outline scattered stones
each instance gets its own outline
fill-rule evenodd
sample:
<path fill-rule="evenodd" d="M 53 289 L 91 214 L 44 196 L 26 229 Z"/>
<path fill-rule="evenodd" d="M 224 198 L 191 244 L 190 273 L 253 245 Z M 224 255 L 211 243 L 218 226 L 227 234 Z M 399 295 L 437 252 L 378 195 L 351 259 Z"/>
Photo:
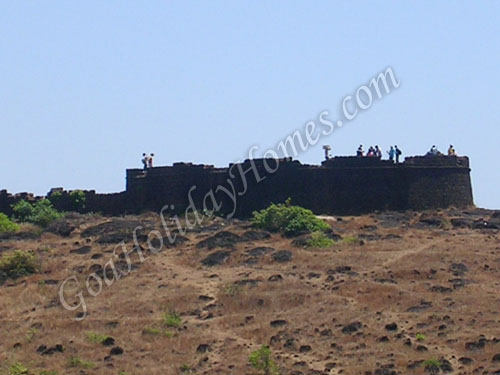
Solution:
<path fill-rule="evenodd" d="M 64 345 L 58 344 L 52 347 L 48 347 L 45 345 L 40 345 L 37 349 L 37 353 L 41 355 L 52 355 L 57 352 L 61 352 L 60 353 L 64 352 L 64 347 L 62 346 Z"/>
<path fill-rule="evenodd" d="M 458 277 L 460 276 L 464 276 L 465 273 L 468 272 L 468 268 L 465 264 L 461 263 L 452 263 L 449 269 L 450 273 L 451 271 L 453 275 Z"/>
<path fill-rule="evenodd" d="M 301 347 L 300 345 L 299 352 L 302 353 L 303 353 L 311 351 L 312 349 L 310 345 L 302 345 Z"/>
<path fill-rule="evenodd" d="M 224 263 L 229 259 L 230 255 L 230 251 L 221 250 L 213 253 L 209 255 L 204 259 L 200 262 L 204 265 L 210 267 L 223 264 Z"/>
<path fill-rule="evenodd" d="M 422 300 L 419 305 L 412 306 L 407 309 L 406 311 L 409 312 L 421 312 L 426 310 L 432 307 L 432 303 L 430 302 L 424 301 Z"/>
<path fill-rule="evenodd" d="M 102 345 L 107 346 L 113 346 L 115 343 L 115 339 L 111 337 L 107 337 L 104 341 L 101 342 Z"/>
<path fill-rule="evenodd" d="M 362 328 L 362 324 L 359 322 L 354 322 L 347 325 L 342 329 L 342 333 L 347 334 L 351 334 L 355 332 L 356 332 Z"/>
<path fill-rule="evenodd" d="M 244 241 L 256 241 L 263 240 L 271 238 L 271 237 L 270 233 L 264 231 L 260 231 L 250 230 L 242 234 L 241 239 Z"/>
<path fill-rule="evenodd" d="M 292 258 L 292 252 L 288 250 L 281 250 L 272 254 L 272 259 L 277 262 L 287 262 L 291 260 Z"/>
<path fill-rule="evenodd" d="M 385 326 L 385 329 L 389 331 L 395 331 L 399 328 L 398 327 L 396 323 L 390 323 Z"/>
<path fill-rule="evenodd" d="M 226 248 L 232 248 L 238 243 L 243 241 L 241 237 L 231 232 L 226 231 L 222 231 L 214 235 L 201 241 L 197 244 L 197 248 L 206 248 L 210 250 L 217 247 Z"/>
<path fill-rule="evenodd" d="M 47 232 L 50 232 L 59 235 L 63 237 L 69 237 L 71 234 L 76 228 L 69 220 L 65 219 L 60 219 L 50 223 L 46 229 Z"/>
<path fill-rule="evenodd" d="M 91 251 L 91 246 L 84 246 L 79 248 L 71 250 L 70 249 L 70 253 L 74 254 L 83 255 L 89 254 Z"/>
<path fill-rule="evenodd" d="M 286 326 L 289 323 L 285 320 L 278 319 L 280 320 L 274 320 L 270 322 L 270 326 L 274 328 Z"/>
<path fill-rule="evenodd" d="M 476 342 L 467 342 L 465 345 L 465 349 L 471 351 L 478 351 L 482 350 L 485 346 L 486 342 L 486 339 L 485 338 L 481 338 Z"/>
<path fill-rule="evenodd" d="M 110 355 L 121 355 L 125 352 L 124 351 L 121 347 L 117 346 L 113 347 L 110 351 Z"/>
<path fill-rule="evenodd" d="M 430 289 L 430 291 L 440 293 L 451 293 L 453 290 L 450 288 L 438 285 L 434 286 L 433 285 Z"/>
<path fill-rule="evenodd" d="M 268 280 L 272 282 L 281 281 L 283 280 L 283 277 L 279 274 L 274 274 L 276 275 L 271 275 Z"/>
<path fill-rule="evenodd" d="M 197 353 L 202 353 L 211 352 L 212 350 L 211 346 L 208 344 L 200 344 L 199 346 L 198 344 L 197 350 L 196 348 Z"/>

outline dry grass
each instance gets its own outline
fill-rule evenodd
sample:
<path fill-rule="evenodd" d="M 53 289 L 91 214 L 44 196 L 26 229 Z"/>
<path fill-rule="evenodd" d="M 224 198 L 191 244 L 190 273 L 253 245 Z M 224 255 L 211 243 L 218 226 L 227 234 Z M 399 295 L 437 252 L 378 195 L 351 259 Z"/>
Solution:
<path fill-rule="evenodd" d="M 81 322 L 74 320 L 80 309 L 71 312 L 63 309 L 59 302 L 58 292 L 62 281 L 75 274 L 79 284 L 65 290 L 69 301 L 79 302 L 75 295 L 84 288 L 90 267 L 112 259 L 113 245 L 100 245 L 92 237 L 89 241 L 79 236 L 82 230 L 110 219 L 89 215 L 69 239 L 45 233 L 39 239 L 1 240 L 0 246 L 7 251 L 19 248 L 33 249 L 42 261 L 40 273 L 8 282 L 0 288 L 0 314 L 1 318 L 0 359 L 5 373 L 12 364 L 20 363 L 35 374 L 53 370 L 59 374 L 84 372 L 90 374 L 180 374 L 182 368 L 197 374 L 251 374 L 247 356 L 262 344 L 269 345 L 277 362 L 287 373 L 293 370 L 308 374 L 335 365 L 329 373 L 358 374 L 377 370 L 381 365 L 392 364 L 398 373 L 407 373 L 407 366 L 414 361 L 445 357 L 457 370 L 462 366 L 457 359 L 470 356 L 485 371 L 499 369 L 491 360 L 500 348 L 492 339 L 500 336 L 498 286 L 500 272 L 499 231 L 483 232 L 466 229 L 432 228 L 413 228 L 416 219 L 413 215 L 407 226 L 383 228 L 376 214 L 330 222 L 335 231 L 346 237 L 357 237 L 361 234 L 374 233 L 381 237 L 395 233 L 402 238 L 364 240 L 364 245 L 341 242 L 329 249 L 298 249 L 291 245 L 291 240 L 275 234 L 269 239 L 235 244 L 228 261 L 221 265 L 208 268 L 200 263 L 211 251 L 196 248 L 197 241 L 214 233 L 188 233 L 189 243 L 149 256 L 141 265 L 136 254 L 132 259 L 140 267 L 110 286 L 103 284 L 101 293 L 96 298 L 84 293 L 89 315 Z M 270 252 L 249 265 L 247 251 L 259 246 L 292 251 L 293 260 L 282 263 L 274 261 Z M 89 339 L 89 332 L 114 338 L 115 344 L 124 350 L 124 354 L 109 356 L 111 348 Z M 471 352 L 464 347 L 466 342 L 477 341 L 482 333 L 489 341 L 482 350 Z M 41 356 L 36 350 L 42 345 L 51 347 L 62 344 L 65 352 Z M 454 276 L 450 270 L 451 263 L 464 263 L 469 269 L 463 276 Z M 341 333 L 344 326 L 356 321 L 362 322 L 362 329 L 352 334 Z M 161 224 L 153 214 L 125 219 L 149 221 L 158 229 Z M 174 311 L 179 315 L 180 324 L 165 324 L 165 313 Z M 432 306 L 419 312 L 407 312 L 410 307 L 419 305 L 422 300 L 431 302 Z M 247 230 L 240 224 L 227 224 L 224 229 L 239 234 Z M 88 245 L 92 247 L 90 254 L 78 255 L 70 251 Z M 470 280 L 469 285 L 453 288 L 452 279 Z M 394 321 L 399 326 L 396 332 L 388 332 L 384 326 Z M 434 286 L 450 287 L 450 291 L 431 291 Z M 426 345 L 428 352 L 416 351 L 416 345 Z M 412 373 L 424 374 L 424 367 L 416 367 Z M 416 333 L 425 334 L 425 340 L 417 342 Z M 373 232 L 362 228 L 370 225 L 378 226 Z M 270 326 L 276 320 L 286 321 L 283 325 Z M 272 275 L 280 275 L 282 280 L 270 281 Z M 388 336 L 389 342 L 378 342 L 382 336 Z M 339 269 L 350 265 L 352 273 Z M 406 339 L 411 339 L 411 347 L 404 344 Z"/>

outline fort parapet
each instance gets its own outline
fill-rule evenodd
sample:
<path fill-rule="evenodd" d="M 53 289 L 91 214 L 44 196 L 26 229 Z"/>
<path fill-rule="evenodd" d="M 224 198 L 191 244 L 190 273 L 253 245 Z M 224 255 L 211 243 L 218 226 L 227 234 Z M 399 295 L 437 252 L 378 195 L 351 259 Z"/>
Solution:
<path fill-rule="evenodd" d="M 267 207 L 272 202 L 279 203 L 291 198 L 293 204 L 308 208 L 319 214 L 361 214 L 381 210 L 419 210 L 451 207 L 463 208 L 473 205 L 469 161 L 468 157 L 445 156 L 407 157 L 403 163 L 395 164 L 390 161 L 367 157 L 334 157 L 318 165 L 306 165 L 292 159 L 256 159 L 222 168 L 206 165 L 196 165 L 189 163 L 176 163 L 172 166 L 158 167 L 145 170 L 139 169 L 129 169 L 126 173 L 126 191 L 113 194 L 97 194 L 93 191 L 85 191 L 86 205 L 84 210 L 116 215 L 151 210 L 158 212 L 163 208 L 168 213 L 208 209 L 243 217 L 250 215 L 253 211 Z M 41 198 L 25 193 L 13 195 L 0 190 L 0 212 L 12 214 L 11 205 L 22 199 L 34 201 Z M 58 199 L 57 208 L 61 210 L 72 210 L 68 192 L 60 191 L 62 198 Z"/>
<path fill-rule="evenodd" d="M 223 213 L 235 211 L 236 216 L 248 216 L 252 211 L 266 207 L 272 202 L 279 203 L 290 197 L 293 203 L 310 209 L 319 214 L 359 214 L 380 210 L 418 210 L 451 207 L 466 207 L 473 204 L 468 157 L 433 156 L 406 158 L 404 163 L 396 164 L 390 161 L 366 157 L 336 157 L 323 162 L 321 166 L 303 164 L 289 159 L 247 160 L 241 164 L 233 164 L 226 168 L 215 168 L 211 166 L 179 163 L 169 167 L 152 168 L 146 171 L 135 169 L 127 170 L 127 192 L 129 208 L 159 210 L 166 205 L 173 205 L 175 211 L 181 211 L 193 205 L 199 210 L 209 208 L 213 196 Z M 236 195 L 236 205 L 232 199 L 232 195 Z"/>

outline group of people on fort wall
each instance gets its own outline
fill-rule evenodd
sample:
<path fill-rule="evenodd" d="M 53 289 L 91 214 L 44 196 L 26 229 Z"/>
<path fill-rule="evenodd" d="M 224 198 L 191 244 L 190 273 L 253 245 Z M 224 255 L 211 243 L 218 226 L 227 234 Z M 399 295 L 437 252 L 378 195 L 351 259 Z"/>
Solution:
<path fill-rule="evenodd" d="M 365 155 L 363 148 L 363 145 L 360 145 L 356 152 L 356 157 L 372 157 L 382 159 L 382 152 L 378 145 L 374 147 L 370 146 L 368 150 Z M 390 146 L 390 148 L 387 152 L 389 160 L 394 162 L 399 163 L 402 152 L 397 145 L 393 146 Z M 426 157 L 439 156 L 446 156 L 439 151 L 434 144 L 429 151 L 425 155 Z M 455 156 L 457 155 L 453 145 L 450 145 L 447 152 L 447 156 Z"/>
<path fill-rule="evenodd" d="M 152 153 L 149 155 L 148 155 L 145 153 L 142 154 L 142 158 L 141 160 L 143 165 L 143 169 L 145 170 L 149 168 L 153 168 L 153 165 L 154 153 Z"/>
<path fill-rule="evenodd" d="M 363 145 L 360 145 L 356 152 L 356 156 L 361 157 L 372 157 L 382 159 L 382 152 L 378 145 L 374 147 L 370 146 L 365 156 L 365 154 L 363 149 Z M 389 160 L 398 163 L 401 156 L 402 152 L 396 144 L 395 146 L 391 146 L 387 153 L 389 157 Z"/>

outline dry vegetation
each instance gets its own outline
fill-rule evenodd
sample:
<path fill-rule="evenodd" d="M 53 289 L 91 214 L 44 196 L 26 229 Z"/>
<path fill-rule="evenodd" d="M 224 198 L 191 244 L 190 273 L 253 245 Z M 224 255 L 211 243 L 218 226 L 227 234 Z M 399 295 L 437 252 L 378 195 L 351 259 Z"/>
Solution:
<path fill-rule="evenodd" d="M 115 218 L 72 215 L 41 234 L 26 235 L 30 230 L 0 238 L 0 254 L 9 254 L 16 249 L 33 251 L 41 268 L 34 274 L 6 280 L 0 288 L 0 374 L 252 374 L 260 373 L 249 365 L 249 354 L 267 344 L 282 374 L 370 374 L 377 375 L 442 373 L 465 374 L 500 374 L 500 238 L 498 213 L 475 209 L 465 212 L 453 210 L 422 213 L 382 213 L 358 217 L 326 218 L 338 241 L 329 248 L 303 248 L 300 239 L 253 230 L 247 221 L 215 219 L 187 233 L 173 246 L 164 247 L 157 255 L 148 251 L 147 234 L 154 228 L 166 237 L 158 217 L 153 214 Z M 102 266 L 111 259 L 123 271 L 126 261 L 112 256 L 119 239 L 125 239 L 128 252 L 133 248 L 131 232 L 138 225 L 143 226 L 138 236 L 146 259 L 142 263 L 136 251 L 131 255 L 132 271 L 109 286 L 103 283 L 101 293 L 93 298 L 85 289 L 86 278 L 93 272 L 102 276 Z M 63 281 L 74 274 L 81 286 L 69 282 L 64 290 L 67 301 L 78 302 L 77 293 L 83 290 L 88 312 L 85 319 L 76 322 L 84 310 L 67 311 L 61 305 L 58 294 Z M 99 283 L 94 279 L 89 283 L 96 291 Z"/>

